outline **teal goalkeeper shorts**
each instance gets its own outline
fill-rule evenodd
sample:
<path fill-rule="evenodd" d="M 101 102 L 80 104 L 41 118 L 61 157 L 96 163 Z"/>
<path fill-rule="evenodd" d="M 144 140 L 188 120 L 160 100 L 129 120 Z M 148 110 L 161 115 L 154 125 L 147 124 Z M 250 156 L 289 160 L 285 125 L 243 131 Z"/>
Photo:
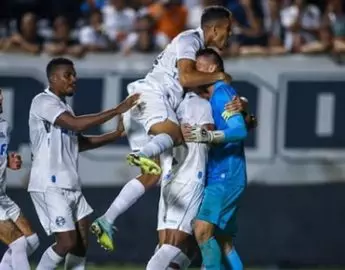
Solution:
<path fill-rule="evenodd" d="M 196 218 L 210 223 L 215 225 L 219 231 L 228 235 L 235 236 L 237 230 L 236 219 L 236 215 L 238 208 L 238 201 L 243 193 L 245 187 L 242 185 L 240 186 L 230 185 L 226 182 L 223 181 L 210 184 L 205 187 L 204 196 L 203 200 L 200 207 L 198 214 Z"/>

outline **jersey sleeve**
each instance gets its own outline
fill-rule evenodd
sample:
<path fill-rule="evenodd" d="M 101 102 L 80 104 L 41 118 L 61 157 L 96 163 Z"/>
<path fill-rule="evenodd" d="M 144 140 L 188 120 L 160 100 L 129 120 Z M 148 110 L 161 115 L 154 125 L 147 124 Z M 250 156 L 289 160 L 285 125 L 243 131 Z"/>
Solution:
<path fill-rule="evenodd" d="M 185 35 L 187 36 L 182 36 L 175 42 L 177 42 L 176 46 L 177 50 L 177 61 L 183 59 L 189 59 L 195 61 L 196 57 L 196 52 L 201 48 L 197 39 L 191 35 Z"/>
<path fill-rule="evenodd" d="M 224 109 L 226 104 L 232 100 L 237 94 L 230 86 L 228 87 L 223 86 L 215 90 L 215 93 L 213 94 L 211 102 L 213 110 L 217 113 L 217 117 L 229 118 L 228 117 Z"/>
<path fill-rule="evenodd" d="M 56 120 L 60 115 L 66 111 L 66 107 L 65 109 L 58 100 L 53 97 L 46 95 L 40 95 L 42 96 L 37 96 L 33 101 L 31 109 L 31 113 L 37 117 L 43 120 L 45 120 L 52 124 L 54 124 Z"/>

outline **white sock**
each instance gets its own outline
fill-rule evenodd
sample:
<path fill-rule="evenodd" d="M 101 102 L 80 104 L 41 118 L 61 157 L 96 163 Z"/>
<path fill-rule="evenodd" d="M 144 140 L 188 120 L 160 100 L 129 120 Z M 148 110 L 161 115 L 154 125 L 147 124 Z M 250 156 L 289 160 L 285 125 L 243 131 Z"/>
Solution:
<path fill-rule="evenodd" d="M 38 248 L 39 244 L 39 239 L 36 233 L 26 237 L 27 243 L 27 254 L 28 258 L 31 254 L 33 254 L 36 249 Z M 11 249 L 7 249 L 2 258 L 0 265 L 0 270 L 3 270 L 12 269 L 12 260 L 11 256 L 12 254 Z"/>
<path fill-rule="evenodd" d="M 27 242 L 25 236 L 22 236 L 10 244 L 9 246 L 11 250 L 12 268 L 15 270 L 30 270 L 30 267 L 27 254 Z"/>
<path fill-rule="evenodd" d="M 171 261 L 175 264 L 179 265 L 180 269 L 181 270 L 186 269 L 190 266 L 191 262 L 191 261 L 186 254 L 181 251 L 180 252 L 180 253 L 176 255 L 176 257 Z"/>
<path fill-rule="evenodd" d="M 68 253 L 65 260 L 65 270 L 85 270 L 86 262 L 86 258 L 84 257 L 79 257 L 75 255 Z"/>
<path fill-rule="evenodd" d="M 168 268 L 170 264 L 173 260 L 181 251 L 180 249 L 174 246 L 166 244 L 163 244 L 159 250 L 153 255 L 147 265 L 146 270 L 163 270 L 168 269 Z"/>
<path fill-rule="evenodd" d="M 105 219 L 110 223 L 113 224 L 116 218 L 130 208 L 145 192 L 145 188 L 144 185 L 137 179 L 135 178 L 130 181 L 124 186 L 119 194 L 115 199 L 109 208 L 104 215 Z"/>
<path fill-rule="evenodd" d="M 166 150 L 173 147 L 174 143 L 171 137 L 167 134 L 163 133 L 164 134 L 159 134 L 155 136 L 151 139 L 149 143 L 148 143 L 141 149 L 140 153 L 144 154 L 145 156 L 150 157 L 158 156 L 164 152 Z"/>
<path fill-rule="evenodd" d="M 63 261 L 64 258 L 59 256 L 52 248 L 52 246 L 50 246 L 44 253 L 42 256 L 40 261 L 36 269 L 37 270 L 55 270 L 59 264 L 59 263 Z"/>
<path fill-rule="evenodd" d="M 28 256 L 32 255 L 35 252 L 39 245 L 40 244 L 38 236 L 35 232 L 34 234 L 30 235 L 31 236 L 26 237 L 27 243 L 27 252 Z"/>
<path fill-rule="evenodd" d="M 12 262 L 11 253 L 12 253 L 10 248 L 8 249 L 7 249 L 2 258 L 0 265 L 0 270 L 12 270 Z"/>

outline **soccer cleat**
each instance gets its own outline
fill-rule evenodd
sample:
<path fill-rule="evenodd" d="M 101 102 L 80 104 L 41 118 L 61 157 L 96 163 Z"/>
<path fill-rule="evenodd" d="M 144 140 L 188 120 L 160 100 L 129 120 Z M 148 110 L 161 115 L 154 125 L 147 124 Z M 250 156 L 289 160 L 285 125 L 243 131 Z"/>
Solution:
<path fill-rule="evenodd" d="M 141 168 L 143 170 L 144 174 L 159 175 L 162 173 L 162 169 L 161 168 L 155 161 L 144 155 L 139 153 L 130 153 L 127 157 L 127 159 L 128 163 L 132 166 L 137 166 Z"/>
<path fill-rule="evenodd" d="M 117 229 L 109 223 L 104 217 L 99 217 L 92 223 L 90 229 L 91 233 L 95 235 L 97 237 L 97 241 L 104 249 L 108 251 L 112 251 L 115 249 L 114 246 L 114 242 L 113 238 L 114 232 Z"/>

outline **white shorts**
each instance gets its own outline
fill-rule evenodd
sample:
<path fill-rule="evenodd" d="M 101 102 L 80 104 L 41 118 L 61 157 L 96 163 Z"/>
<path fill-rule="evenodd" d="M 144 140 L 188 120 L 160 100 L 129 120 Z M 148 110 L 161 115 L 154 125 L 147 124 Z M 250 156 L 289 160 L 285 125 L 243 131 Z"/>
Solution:
<path fill-rule="evenodd" d="M 87 216 L 91 214 L 93 210 L 87 202 L 81 191 L 75 191 L 58 188 L 49 188 L 44 192 L 30 192 L 31 197 L 39 219 L 42 226 L 48 235 L 58 232 L 72 231 L 76 229 L 75 223 Z"/>
<path fill-rule="evenodd" d="M 5 193 L 1 192 L 0 195 L 0 220 L 2 221 L 11 220 L 15 222 L 18 218 L 20 214 L 21 211 L 18 205 Z"/>
<path fill-rule="evenodd" d="M 193 222 L 198 212 L 203 197 L 204 185 L 191 179 L 180 179 L 176 178 L 169 181 L 164 179 L 161 184 L 161 193 L 159 202 L 158 217 L 158 223 L 157 230 L 172 229 L 182 231 L 188 234 L 192 234 L 193 230 Z"/>
<path fill-rule="evenodd" d="M 162 93 L 156 92 L 152 89 L 155 87 L 144 81 L 140 80 L 140 81 L 135 82 L 128 85 L 128 93 L 132 94 L 137 93 L 141 93 L 140 100 L 143 105 L 139 105 L 132 109 L 129 113 L 136 123 L 141 125 L 144 129 L 147 134 L 152 126 L 158 123 L 163 122 L 168 119 L 174 123 L 179 124 L 176 114 L 167 97 Z"/>

